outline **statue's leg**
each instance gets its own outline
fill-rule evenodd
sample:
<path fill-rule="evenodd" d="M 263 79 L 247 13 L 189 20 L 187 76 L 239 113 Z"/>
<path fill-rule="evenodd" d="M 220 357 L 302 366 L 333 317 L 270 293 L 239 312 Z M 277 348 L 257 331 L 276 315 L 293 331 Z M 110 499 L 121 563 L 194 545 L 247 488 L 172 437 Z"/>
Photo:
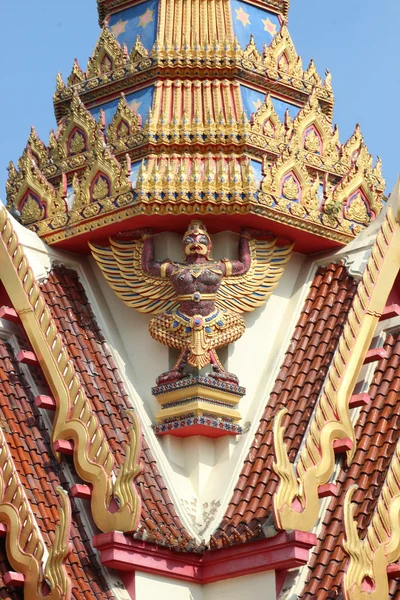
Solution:
<path fill-rule="evenodd" d="M 225 381 L 237 385 L 239 384 L 239 380 L 235 374 L 227 372 L 221 363 L 215 350 L 210 350 L 210 361 L 212 365 L 213 371 L 209 376 L 217 380 Z"/>
<path fill-rule="evenodd" d="M 181 351 L 181 352 L 175 364 L 171 370 L 161 374 L 156 381 L 158 386 L 166 383 L 170 383 L 181 379 L 185 377 L 183 371 L 187 363 L 187 359 L 189 352 L 188 348 Z"/>

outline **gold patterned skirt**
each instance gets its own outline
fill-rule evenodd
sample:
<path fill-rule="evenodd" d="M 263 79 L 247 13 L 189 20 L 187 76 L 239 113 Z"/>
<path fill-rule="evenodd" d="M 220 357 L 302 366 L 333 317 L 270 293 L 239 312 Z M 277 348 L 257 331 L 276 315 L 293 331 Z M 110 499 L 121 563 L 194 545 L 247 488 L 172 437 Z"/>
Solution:
<path fill-rule="evenodd" d="M 162 313 L 152 318 L 149 325 L 150 334 L 156 340 L 165 345 L 182 350 L 190 350 L 187 360 L 189 364 L 199 369 L 210 363 L 210 351 L 227 345 L 239 339 L 245 333 L 245 323 L 243 318 L 238 314 L 228 311 L 217 309 L 208 316 L 195 315 L 189 316 L 177 311 Z"/>

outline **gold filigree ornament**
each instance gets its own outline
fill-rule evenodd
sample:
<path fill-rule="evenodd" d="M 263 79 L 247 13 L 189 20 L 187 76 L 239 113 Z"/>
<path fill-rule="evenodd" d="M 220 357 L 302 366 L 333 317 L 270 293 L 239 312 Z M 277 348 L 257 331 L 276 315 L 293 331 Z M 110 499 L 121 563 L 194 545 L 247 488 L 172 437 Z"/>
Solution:
<path fill-rule="evenodd" d="M 73 209 L 78 210 L 88 205 L 93 201 L 101 200 L 108 196 L 114 198 L 121 194 L 128 192 L 131 188 L 131 184 L 129 179 L 130 167 L 130 161 L 128 157 L 125 169 L 121 166 L 109 149 L 102 144 L 101 140 L 99 140 L 93 153 L 88 162 L 85 170 L 80 180 L 75 173 L 72 184 L 74 191 L 74 198 Z"/>
<path fill-rule="evenodd" d="M 13 569 L 23 574 L 25 578 L 24 585 L 24 598 L 31 600 L 71 600 L 71 582 L 65 567 L 65 562 L 70 552 L 70 544 L 71 508 L 68 494 L 60 486 L 57 490 L 61 505 L 59 509 L 59 522 L 56 526 L 54 541 L 50 548 L 46 548 L 41 532 L 15 465 L 2 428 L 0 428 L 0 521 L 6 524 L 7 529 L 6 538 L 6 547 L 7 557 Z M 45 580 L 49 585 L 50 591 L 45 597 L 42 592 L 42 587 Z M 5 214 L 5 209 L 1 207 L 1 212 Z M 45 553 L 49 554 L 45 562 Z"/>
<path fill-rule="evenodd" d="M 134 481 L 140 471 L 141 432 L 139 423 L 133 411 L 129 411 L 132 421 L 125 453 L 125 460 L 116 471 L 115 458 L 96 415 L 92 408 L 64 343 L 27 259 L 15 233 L 6 209 L 0 206 L 0 278 L 8 294 L 37 357 L 56 404 L 52 435 L 53 444 L 56 440 L 71 440 L 74 446 L 73 459 L 78 477 L 92 485 L 91 512 L 97 527 L 103 532 L 118 531 L 126 532 L 135 531 L 139 523 L 141 511 L 141 500 L 135 488 Z M 119 509 L 114 512 L 109 506 L 114 498 Z"/>
<path fill-rule="evenodd" d="M 72 154 L 77 154 L 83 152 L 85 149 L 85 142 L 83 133 L 79 131 L 75 131 L 71 138 L 69 146 L 71 155 Z"/>
<path fill-rule="evenodd" d="M 361 224 L 366 224 L 370 218 L 368 212 L 367 207 L 364 201 L 360 192 L 351 200 L 351 201 L 349 206 L 344 208 L 346 218 Z"/>
<path fill-rule="evenodd" d="M 304 141 L 304 148 L 310 152 L 314 153 L 320 151 L 320 146 L 321 144 L 319 136 L 317 134 L 314 129 L 311 129 L 306 135 Z"/>
<path fill-rule="evenodd" d="M 318 486 L 328 482 L 334 471 L 335 465 L 335 454 L 333 444 L 335 440 L 349 438 L 352 442 L 352 449 L 347 451 L 347 461 L 350 465 L 355 449 L 354 429 L 350 417 L 349 402 L 384 307 L 400 267 L 400 228 L 398 222 L 399 179 L 393 196 L 394 208 L 390 205 L 373 248 L 355 297 L 324 386 L 295 468 L 290 462 L 284 439 L 283 420 L 287 411 L 279 412 L 274 423 L 274 444 L 276 460 L 274 469 L 279 479 L 278 489 L 273 499 L 275 521 L 279 529 L 287 530 L 296 529 L 307 531 L 312 530 L 318 520 L 319 508 Z"/>
<path fill-rule="evenodd" d="M 12 163 L 10 163 L 9 170 L 9 176 L 6 184 L 7 198 L 7 208 L 10 210 L 12 206 L 21 211 L 22 220 L 22 224 L 30 224 L 39 221 L 45 216 L 53 216 L 58 213 L 66 211 L 65 195 L 66 193 L 66 179 L 62 178 L 58 192 L 55 189 L 48 181 L 40 170 L 32 156 L 31 151 L 27 147 L 18 162 L 18 172 Z M 38 198 L 39 204 L 34 200 Z"/>
<path fill-rule="evenodd" d="M 109 191 L 109 186 L 108 182 L 105 178 L 100 175 L 95 183 L 94 183 L 92 191 L 92 198 L 97 201 L 97 200 L 101 200 L 103 199 L 108 195 Z"/>
<path fill-rule="evenodd" d="M 101 33 L 93 53 L 88 62 L 86 74 L 87 80 L 93 77 L 97 77 L 105 73 L 105 70 L 110 71 L 123 68 L 127 62 L 127 52 L 126 47 L 122 48 L 112 33 L 107 25 L 105 25 Z"/>
<path fill-rule="evenodd" d="M 93 150 L 98 139 L 104 140 L 100 127 L 89 111 L 86 108 L 75 90 L 71 99 L 67 115 L 61 119 L 58 129 L 56 133 L 51 132 L 49 142 L 50 156 L 58 168 L 62 169 L 62 163 L 67 157 L 81 153 L 85 150 L 88 151 Z"/>
<path fill-rule="evenodd" d="M 41 220 L 43 215 L 43 208 L 39 205 L 37 200 L 29 193 L 22 206 L 21 211 L 22 223 L 27 224 Z"/>
<path fill-rule="evenodd" d="M 293 175 L 291 175 L 285 179 L 282 188 L 282 192 L 285 197 L 290 200 L 295 200 L 299 198 L 300 193 L 299 186 L 296 180 Z"/>

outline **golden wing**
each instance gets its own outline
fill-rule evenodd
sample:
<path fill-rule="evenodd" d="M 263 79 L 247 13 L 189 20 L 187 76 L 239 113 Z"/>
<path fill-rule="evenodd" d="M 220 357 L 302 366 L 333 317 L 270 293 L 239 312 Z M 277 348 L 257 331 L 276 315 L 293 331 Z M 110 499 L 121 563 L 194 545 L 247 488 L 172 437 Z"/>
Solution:
<path fill-rule="evenodd" d="M 88 242 L 94 258 L 114 292 L 129 306 L 143 313 L 160 313 L 175 308 L 179 305 L 175 291 L 169 279 L 150 275 L 144 271 L 142 264 L 143 243 L 141 239 L 128 241 L 109 238 L 110 246 L 104 247 Z"/>
<path fill-rule="evenodd" d="M 251 257 L 250 269 L 243 275 L 225 277 L 217 294 L 216 302 L 219 307 L 237 312 L 249 312 L 264 304 L 277 286 L 284 269 L 291 256 L 293 245 L 280 247 L 276 247 L 276 240 L 263 240 L 251 239 L 249 242 Z"/>

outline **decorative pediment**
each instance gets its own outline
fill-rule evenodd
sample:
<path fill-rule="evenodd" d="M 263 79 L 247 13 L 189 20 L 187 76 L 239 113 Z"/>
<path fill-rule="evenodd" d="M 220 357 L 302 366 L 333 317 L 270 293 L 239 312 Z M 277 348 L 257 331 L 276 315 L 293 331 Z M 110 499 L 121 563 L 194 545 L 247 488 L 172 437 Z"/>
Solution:
<path fill-rule="evenodd" d="M 262 182 L 262 191 L 275 197 L 284 199 L 283 204 L 288 201 L 296 201 L 300 204 L 305 197 L 309 198 L 312 181 L 306 167 L 302 162 L 298 160 L 296 154 L 289 150 L 285 150 L 274 164 L 269 169 L 268 164 L 264 163 L 264 171 L 266 174 Z"/>
<path fill-rule="evenodd" d="M 127 51 L 126 46 L 122 48 L 106 24 L 103 29 L 95 48 L 93 54 L 89 60 L 86 73 L 86 77 L 89 78 L 107 74 L 114 70 L 122 68 L 126 65 L 127 57 Z"/>
<path fill-rule="evenodd" d="M 261 55 L 256 46 L 253 35 L 251 35 L 249 43 L 243 52 L 243 67 L 251 69 L 255 67 L 262 68 L 263 64 L 263 60 Z"/>
<path fill-rule="evenodd" d="M 127 102 L 124 94 L 121 94 L 121 98 L 114 116 L 109 126 L 108 126 L 106 135 L 108 144 L 112 145 L 116 151 L 125 148 L 124 140 L 130 136 L 142 131 L 140 115 L 133 111 Z"/>
<path fill-rule="evenodd" d="M 325 207 L 325 212 L 329 212 L 332 209 L 337 215 L 355 223 L 358 231 L 361 224 L 364 228 L 374 219 L 378 216 L 382 208 L 382 202 L 383 188 L 378 189 L 374 188 L 372 180 L 372 166 L 368 162 L 363 168 L 361 159 L 361 164 L 356 164 L 352 166 L 344 178 L 333 189 L 329 191 Z"/>
<path fill-rule="evenodd" d="M 267 95 L 263 103 L 256 112 L 252 115 L 250 123 L 251 129 L 251 133 L 268 138 L 268 142 L 277 147 L 285 142 L 285 128 L 278 115 L 275 110 L 270 94 Z"/>
<path fill-rule="evenodd" d="M 317 154 L 332 163 L 339 161 L 339 150 L 338 131 L 336 127 L 332 129 L 332 123 L 323 112 L 315 90 L 314 89 L 307 102 L 292 122 L 290 129 L 290 138 L 288 141 L 291 147 L 302 150 L 308 153 Z"/>
<path fill-rule="evenodd" d="M 40 139 L 34 127 L 32 127 L 30 133 L 27 144 L 32 156 L 39 168 L 42 169 L 47 166 L 48 161 L 49 157 L 48 150 L 46 146 Z"/>
<path fill-rule="evenodd" d="M 127 165 L 125 169 L 123 168 L 107 148 L 99 141 L 91 159 L 86 168 L 82 177 L 80 178 L 75 174 L 73 180 L 74 199 L 73 204 L 73 210 L 78 210 L 83 207 L 100 201 L 103 209 L 112 208 L 112 199 L 124 193 L 128 192 L 131 188 L 129 177 L 130 171 L 130 162 L 127 156 Z"/>
<path fill-rule="evenodd" d="M 303 73 L 302 62 L 295 49 L 294 45 L 287 27 L 284 24 L 281 29 L 274 38 L 269 46 L 265 48 L 264 55 L 264 63 L 267 71 L 277 72 L 284 78 L 289 78 L 294 77 L 300 79 L 303 77 Z"/>
<path fill-rule="evenodd" d="M 342 159 L 346 164 L 351 165 L 357 162 L 360 151 L 362 147 L 366 147 L 363 136 L 361 132 L 360 126 L 361 125 L 357 124 L 354 131 L 352 135 L 346 143 L 342 145 L 341 156 Z"/>
<path fill-rule="evenodd" d="M 18 171 L 12 162 L 9 164 L 9 176 L 6 184 L 7 198 L 7 207 L 10 211 L 13 206 L 20 212 L 22 224 L 30 224 L 57 213 L 66 209 L 65 197 L 66 195 L 66 180 L 63 178 L 58 191 L 51 185 L 40 170 L 29 148 L 27 148 L 18 162 Z"/>
<path fill-rule="evenodd" d="M 304 79 L 313 86 L 317 86 L 321 87 L 322 85 L 322 81 L 316 69 L 314 60 L 312 58 L 311 60 L 308 68 L 305 72 L 304 75 Z"/>
<path fill-rule="evenodd" d="M 129 56 L 128 63 L 135 71 L 139 66 L 142 70 L 144 69 L 152 64 L 149 54 L 148 50 L 144 47 L 142 43 L 139 35 L 137 35 L 135 43 L 133 47 Z"/>
<path fill-rule="evenodd" d="M 57 164 L 68 157 L 72 157 L 86 152 L 94 147 L 96 142 L 96 138 L 102 135 L 100 127 L 81 101 L 76 92 L 71 99 L 68 115 L 61 120 L 57 133 L 51 132 L 49 141 L 50 153 L 53 160 Z"/>
<path fill-rule="evenodd" d="M 68 79 L 68 86 L 73 86 L 80 83 L 85 80 L 85 75 L 78 62 L 76 58 L 75 57 L 73 67 L 70 75 Z"/>

